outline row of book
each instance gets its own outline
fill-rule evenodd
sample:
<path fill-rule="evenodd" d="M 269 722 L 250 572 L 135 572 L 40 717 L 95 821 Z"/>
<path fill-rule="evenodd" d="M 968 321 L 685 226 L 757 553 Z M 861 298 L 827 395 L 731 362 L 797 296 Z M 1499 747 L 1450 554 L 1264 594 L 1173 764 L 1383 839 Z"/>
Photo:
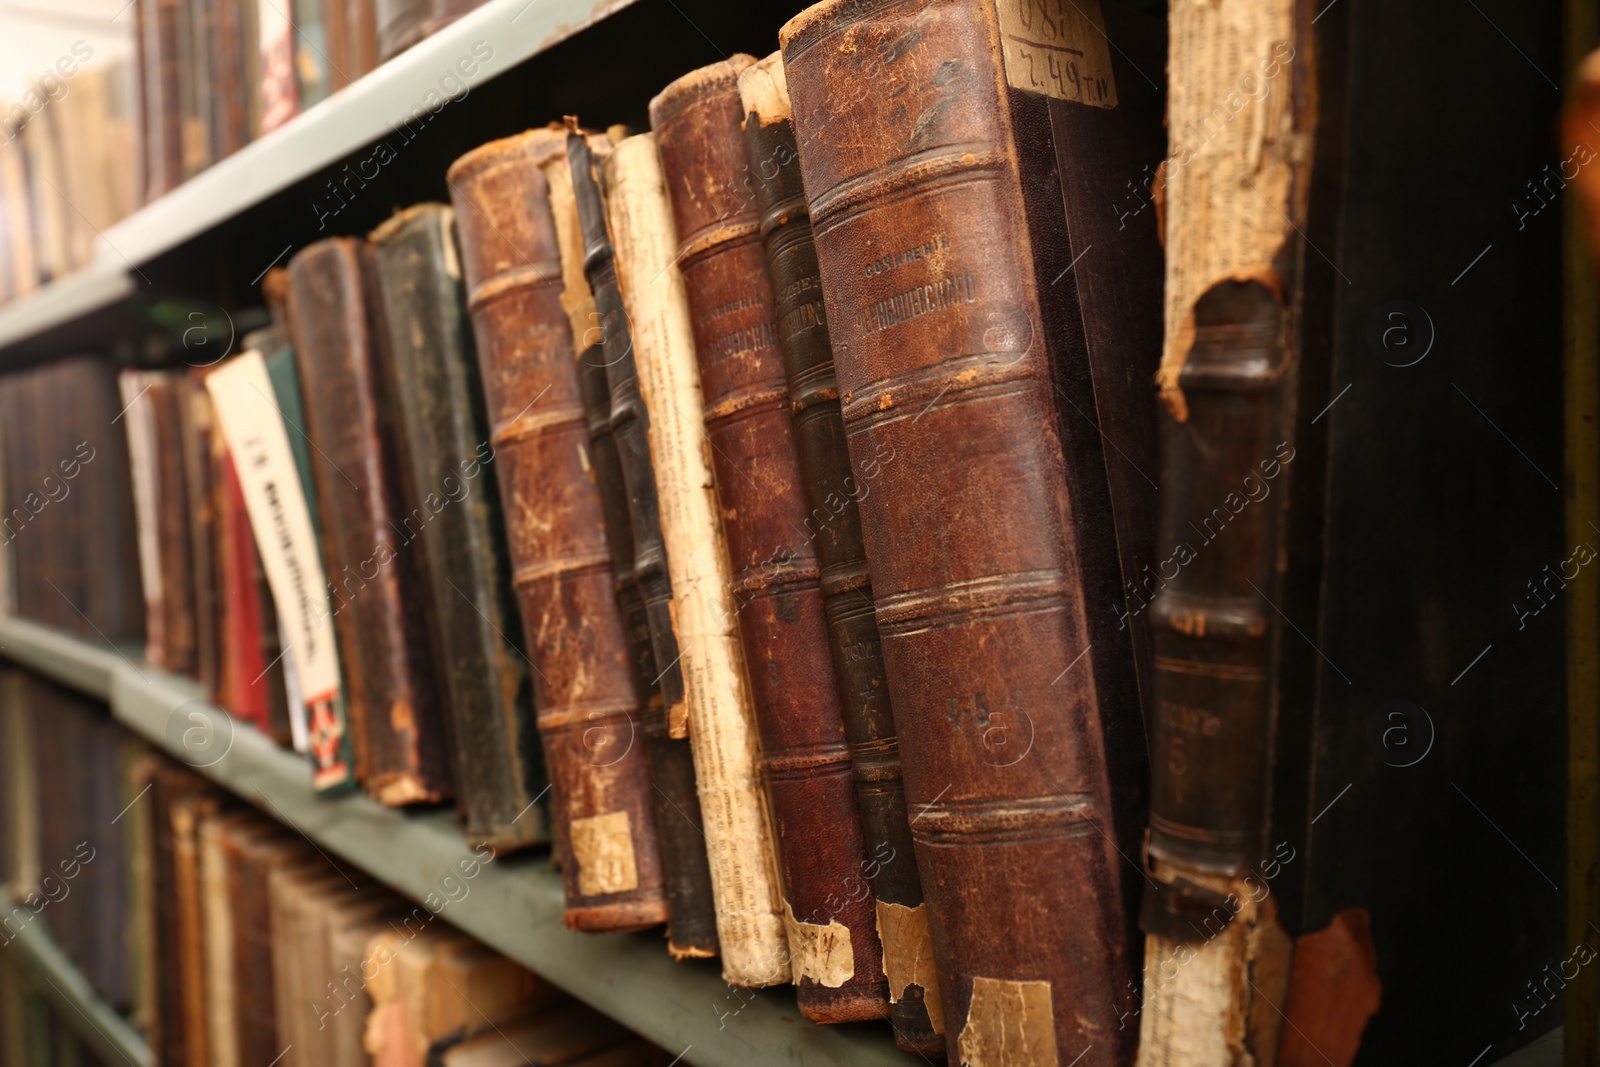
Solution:
<path fill-rule="evenodd" d="M 139 115 L 142 151 L 142 203 L 152 200 L 351 83 L 429 35 L 482 4 L 483 0 L 138 0 L 133 5 L 139 89 Z M 474 65 L 485 56 L 476 53 L 461 62 Z"/>
<path fill-rule="evenodd" d="M 133 60 L 97 58 L 88 41 L 73 41 L 21 98 L 0 104 L 0 301 L 20 296 L 91 262 L 102 234 L 137 209 L 352 82 L 483 2 L 479 0 L 139 0 L 131 5 Z M 474 69 L 487 56 L 480 50 L 460 61 Z"/>
<path fill-rule="evenodd" d="M 23 295 L 92 261 L 100 234 L 139 206 L 142 187 L 130 162 L 138 153 L 140 123 L 132 65 L 123 59 L 95 59 L 92 47 L 80 39 L 56 59 L 37 84 L 15 101 L 0 101 L 0 301 Z"/>
<path fill-rule="evenodd" d="M 390 806 L 455 801 L 470 842 L 507 850 L 549 842 L 565 877 L 568 925 L 596 933 L 666 925 L 675 957 L 718 956 L 732 985 L 796 984 L 801 1014 L 820 1024 L 889 1018 L 902 1048 L 967 1063 L 1005 1062 L 1019 1041 L 1038 1062 L 1129 1063 L 1141 1022 L 1139 905 L 1163 963 L 1191 953 L 1201 917 L 1228 931 L 1218 944 L 1248 956 L 1257 912 L 1206 878 L 1263 862 L 1259 789 L 1196 793 L 1185 755 L 1246 758 L 1268 733 L 1206 709 L 1249 697 L 1255 666 L 1209 663 L 1265 641 L 1263 625 L 1208 633 L 1166 583 L 1206 595 L 1268 532 L 1218 464 L 1191 481 L 1201 548 L 1229 532 L 1204 566 L 1155 576 L 1158 358 L 1162 259 L 1153 211 L 1135 226 L 1105 207 L 1162 152 L 1161 98 L 1121 74 L 1162 68 L 1160 24 L 1118 7 L 1041 20 L 1027 3 L 828 0 L 791 19 L 768 59 L 740 55 L 683 75 L 650 102 L 651 132 L 585 131 L 576 119 L 482 145 L 448 167 L 451 202 L 409 206 L 366 237 L 337 237 L 303 248 L 263 282 L 273 324 L 216 367 L 125 371 L 122 381 L 151 662 L 207 676 L 220 703 L 306 749 L 319 791 L 361 787 Z M 1264 287 L 1218 292 L 1202 320 L 1273 311 Z M 1249 447 L 1251 478 L 1270 484 L 1296 457 L 1263 437 Z M 1158 885 L 1136 861 L 1148 826 L 1151 858 L 1200 872 Z M 1161 753 L 1151 814 L 1146 736 Z M 1274 967 L 1270 1000 L 1284 996 L 1287 968 Z M 1202 412 L 1211 378 L 1188 388 Z"/>
<path fill-rule="evenodd" d="M 370 1065 L 659 1067 L 671 1057 L 442 921 L 445 898 L 424 906 L 404 902 L 347 864 L 336 864 L 296 832 L 247 807 L 125 733 L 100 704 L 12 667 L 0 675 L 0 725 L 5 737 L 4 795 L 0 799 L 0 874 L 7 896 L 0 922 L 0 951 L 39 921 L 103 1001 L 130 1017 L 167 1067 L 266 1067 L 294 1048 L 286 1062 L 351 1067 Z M 458 883 L 467 884 L 493 855 L 463 852 Z M 66 1064 L 34 1051 L 15 1060 L 17 1066 Z"/>

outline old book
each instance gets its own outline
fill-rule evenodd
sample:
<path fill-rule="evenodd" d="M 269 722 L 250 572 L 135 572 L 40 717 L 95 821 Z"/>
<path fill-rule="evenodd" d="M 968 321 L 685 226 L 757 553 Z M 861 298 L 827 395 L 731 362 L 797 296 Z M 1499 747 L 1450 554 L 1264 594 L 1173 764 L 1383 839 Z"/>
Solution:
<path fill-rule="evenodd" d="M 146 607 L 146 657 L 153 665 L 177 673 L 191 673 L 196 667 L 196 622 L 188 497 L 179 431 L 181 376 L 171 371 L 125 371 L 119 376 L 133 482 L 141 577 Z"/>
<path fill-rule="evenodd" d="M 804 528 L 807 540 L 815 544 L 830 645 L 851 755 L 868 856 L 861 873 L 872 887 L 897 1040 L 905 1048 L 930 1056 L 944 1053 L 942 1015 L 925 904 L 911 840 L 896 736 L 856 499 L 871 490 L 852 465 L 847 447 L 814 243 L 807 214 L 789 97 L 780 53 L 745 69 L 739 77 L 748 163 L 774 297 L 771 315 L 784 363 L 808 510 Z"/>
<path fill-rule="evenodd" d="M 376 363 L 362 268 L 362 244 L 357 239 L 339 238 L 313 244 L 290 260 L 291 322 L 307 417 L 305 432 L 324 462 L 313 464 L 324 559 L 334 588 L 333 611 L 343 656 L 358 776 L 372 797 L 389 806 L 438 801 L 450 795 L 443 687 L 424 611 L 414 610 L 427 596 L 418 555 L 399 543 L 399 473 L 391 411 L 380 405 L 380 372 Z"/>
<path fill-rule="evenodd" d="M 214 457 L 214 422 L 211 402 L 201 374 L 191 370 L 174 381 L 179 420 L 179 437 L 187 496 L 195 622 L 195 677 L 213 700 L 219 702 L 223 682 L 224 602 L 222 555 L 227 547 L 223 539 L 226 532 L 219 527 L 220 498 L 225 491 Z"/>
<path fill-rule="evenodd" d="M 580 1002 L 567 1001 L 528 1018 L 499 1026 L 495 1030 L 434 1051 L 429 1058 L 429 1067 L 562 1067 L 586 1065 L 592 1057 L 629 1041 L 630 1031 Z"/>
<path fill-rule="evenodd" d="M 185 179 L 200 173 L 214 162 L 211 137 L 214 107 L 216 100 L 213 84 L 214 36 L 212 21 L 214 6 L 210 0 L 183 0 L 178 9 L 178 31 L 180 39 L 179 76 L 183 170 Z"/>
<path fill-rule="evenodd" d="M 0 384 L 0 454 L 5 470 L 0 523 L 0 541 L 8 555 L 15 609 L 20 614 L 97 640 L 136 641 L 144 629 L 142 598 L 138 588 L 137 547 L 127 453 L 116 374 L 108 360 L 95 357 L 71 357 L 7 376 Z"/>
<path fill-rule="evenodd" d="M 573 338 L 560 301 L 560 256 L 540 160 L 564 151 L 564 132 L 546 128 L 484 145 L 457 160 L 448 171 L 482 375 L 516 588 L 531 660 L 539 676 L 536 703 L 555 809 L 566 834 L 562 850 L 568 925 L 585 930 L 638 929 L 666 920 L 666 902 L 645 751 L 638 737 L 638 706 L 604 533 L 600 496 L 588 470 L 587 439 Z"/>
<path fill-rule="evenodd" d="M 453 214 L 445 204 L 423 204 L 401 211 L 372 234 L 370 281 L 384 352 L 381 367 L 396 430 L 404 515 L 399 520 L 406 552 L 420 552 L 430 596 L 428 615 L 448 694 L 457 801 L 470 839 L 506 850 L 549 839 L 548 808 L 537 802 L 548 785 L 534 717 L 532 683 L 514 597 L 499 487 L 490 465 L 495 460 L 456 252 Z"/>
<path fill-rule="evenodd" d="M 330 93 L 333 74 L 331 70 L 326 8 L 337 4 L 337 0 L 293 0 L 294 67 L 299 108 L 303 111 L 322 101 Z"/>
<path fill-rule="evenodd" d="M 292 16 L 293 0 L 258 0 L 256 42 L 259 55 L 254 108 L 258 115 L 257 135 L 268 133 L 290 120 L 300 111 L 299 82 L 296 66 L 296 43 Z"/>
<path fill-rule="evenodd" d="M 418 42 L 425 34 L 430 9 L 429 0 L 374 0 L 378 62 L 384 62 Z"/>
<path fill-rule="evenodd" d="M 649 440 L 657 483 L 698 790 L 706 836 L 724 978 L 735 985 L 766 986 L 789 980 L 787 938 L 781 923 L 777 867 L 771 826 L 756 775 L 758 741 L 731 596 L 731 573 L 703 418 L 703 403 L 682 276 L 676 263 L 677 241 L 654 135 L 644 134 L 617 142 L 605 166 L 608 220 L 616 242 L 616 265 L 651 429 Z"/>
<path fill-rule="evenodd" d="M 274 978 L 276 954 L 290 947 L 276 936 L 272 923 L 270 884 L 274 870 L 302 869 L 317 865 L 325 871 L 328 866 L 302 838 L 268 818 L 249 812 L 247 818 L 226 822 L 221 828 L 221 843 L 227 867 L 227 894 L 231 903 L 230 924 L 233 934 L 233 989 L 246 995 L 237 996 L 232 1015 L 235 1031 L 239 1067 L 269 1067 L 284 1049 L 279 1036 Z"/>
<path fill-rule="evenodd" d="M 738 56 L 679 78 L 651 102 L 651 116 L 671 197 L 704 397 L 707 434 L 723 513 L 741 633 L 761 738 L 762 771 L 773 813 L 794 976 L 802 1013 L 814 1022 L 842 1022 L 887 1016 L 890 1007 L 871 893 L 862 876 L 868 862 L 831 655 L 816 552 L 798 533 L 806 528 L 807 509 L 783 364 L 773 327 L 773 300 L 754 203 L 728 200 L 726 189 L 746 171 L 737 78 L 754 60 Z"/>
<path fill-rule="evenodd" d="M 156 937 L 157 1013 L 153 1045 L 164 1064 L 204 1067 L 209 1063 L 209 1023 L 206 1003 L 198 828 L 202 821 L 217 814 L 224 802 L 222 795 L 190 771 L 164 759 L 153 759 L 142 766 L 141 772 L 151 786 L 148 806 L 140 816 L 151 819 L 154 864 L 152 901 Z"/>
<path fill-rule="evenodd" d="M 1119 1024 L 1137 966 L 1137 851 L 1144 776 L 1138 674 L 1123 575 L 1145 561 L 1121 558 L 1118 527 L 1135 520 L 1115 505 L 1097 411 L 1108 437 L 1133 437 L 1137 455 L 1152 447 L 1112 402 L 1136 403 L 1148 347 L 1127 343 L 1148 334 L 1135 305 L 1107 311 L 1064 280 L 1091 244 L 1113 258 L 1092 267 L 1145 282 L 1156 261 L 1144 243 L 1087 240 L 1065 180 L 1056 127 L 1102 111 L 1106 128 L 1148 119 L 1114 104 L 1128 77 L 1112 65 L 1099 4 L 1052 8 L 1047 19 L 1032 8 L 967 1 L 926 7 L 890 0 L 828 0 L 792 19 L 780 36 L 850 455 L 866 490 L 857 499 L 931 932 L 950 1059 L 986 1063 L 1022 1050 L 1037 1062 L 1129 1063 L 1134 1027 Z M 1047 913 L 1080 916 L 1068 925 L 1045 918 Z"/>
<path fill-rule="evenodd" d="M 212 1067 L 239 1067 L 238 1027 L 235 1012 L 239 991 L 235 984 L 235 936 L 228 878 L 228 861 L 223 842 L 224 827 L 231 820 L 248 819 L 248 815 L 234 814 L 203 819 L 199 827 L 199 868 L 203 930 L 203 967 Z"/>
<path fill-rule="evenodd" d="M 547 161 L 545 169 L 560 247 L 564 286 L 562 299 L 579 352 L 579 370 L 594 465 L 620 607 L 627 632 L 651 778 L 658 795 L 656 809 L 669 904 L 669 949 L 676 958 L 717 954 L 716 916 L 688 725 L 679 650 L 671 616 L 671 591 L 655 476 L 649 449 L 648 427 L 597 176 L 591 141 L 609 154 L 609 143 L 597 135 L 589 140 L 569 132 L 566 155 Z"/>
<path fill-rule="evenodd" d="M 212 46 L 215 51 L 211 90 L 215 97 L 211 114 L 211 150 L 214 159 L 221 159 L 239 150 L 252 138 L 250 122 L 250 100 L 252 85 L 248 75 L 253 66 L 247 62 L 247 50 L 253 46 L 254 37 L 251 22 L 255 16 L 254 8 L 244 0 L 215 0 L 212 11 Z"/>
<path fill-rule="evenodd" d="M 429 1050 L 440 1042 L 455 1041 L 508 1023 L 553 1000 L 555 992 L 518 964 L 459 933 L 411 919 L 378 935 L 367 948 L 373 976 L 366 985 L 374 1006 L 367 1024 L 365 1046 L 375 1067 L 426 1067 Z"/>
<path fill-rule="evenodd" d="M 24 295 L 38 288 L 40 265 L 37 258 L 37 242 L 34 236 L 27 180 L 25 152 L 19 140 L 14 138 L 0 146 L 0 212 L 3 216 L 10 266 L 11 297 Z"/>
<path fill-rule="evenodd" d="M 232 455 L 224 451 L 217 464 L 218 478 L 217 486 L 219 541 L 220 618 L 224 663 L 219 703 L 233 715 L 267 733 L 272 732 L 268 671 L 267 644 L 262 635 L 267 627 L 260 596 L 259 565 L 248 507 Z"/>
<path fill-rule="evenodd" d="M 1218 87 L 1232 88 L 1240 73 L 1214 59 L 1219 54 L 1266 58 L 1295 39 L 1295 3 L 1250 3 L 1255 17 L 1238 23 L 1219 12 L 1175 12 L 1172 29 L 1172 147 L 1184 154 L 1167 162 L 1163 174 L 1167 268 L 1165 342 L 1159 380 L 1164 408 L 1158 540 L 1184 565 L 1155 591 L 1150 607 L 1155 653 L 1151 812 L 1147 849 L 1150 876 L 1140 922 L 1148 935 L 1139 1063 L 1151 1067 L 1182 1062 L 1221 1063 L 1243 1056 L 1274 1063 L 1287 1003 L 1291 942 L 1278 915 L 1280 903 L 1253 874 L 1273 853 L 1267 836 L 1275 707 L 1271 679 L 1278 622 L 1284 493 L 1260 497 L 1295 456 L 1290 428 L 1294 366 L 1284 327 L 1297 271 L 1278 277 L 1287 250 L 1298 246 L 1308 162 L 1301 145 L 1312 103 L 1297 69 L 1278 98 L 1281 120 L 1264 138 L 1233 125 L 1195 142 L 1194 124 L 1210 114 L 1200 101 Z M 1197 544 L 1205 562 L 1189 566 Z M 1243 197 L 1242 175 L 1256 188 Z"/>
<path fill-rule="evenodd" d="M 38 790 L 36 761 L 32 757 L 34 716 L 27 705 L 26 690 L 30 679 L 21 668 L 7 667 L 0 674 L 0 729 L 3 733 L 6 750 L 3 806 L 7 828 L 5 834 L 6 854 L 0 862 L 0 868 L 6 900 L 20 900 L 37 891 L 40 873 Z M 15 934 L 11 928 L 0 925 L 8 942 Z"/>
<path fill-rule="evenodd" d="M 140 53 L 143 72 L 141 102 L 143 117 L 143 153 L 147 169 L 144 198 L 148 203 L 179 185 L 184 179 L 182 104 L 180 87 L 181 41 L 179 30 L 179 15 L 183 0 L 139 0 L 139 25 L 142 32 Z"/>
<path fill-rule="evenodd" d="M 51 279 L 65 277 L 73 268 L 72 250 L 73 214 L 65 189 L 67 181 L 62 155 L 62 132 L 58 114 L 47 106 L 30 120 L 20 141 L 27 157 L 33 226 L 43 275 Z"/>
<path fill-rule="evenodd" d="M 260 561 L 276 604 L 283 651 L 266 662 L 283 665 L 284 702 L 289 713 L 288 732 L 294 747 L 310 757 L 312 789 L 325 794 L 353 788 L 356 782 L 352 736 L 346 709 L 348 679 L 341 677 L 336 626 L 327 594 L 323 561 L 318 551 L 312 497 L 304 488 L 310 474 L 309 448 L 302 428 L 306 423 L 293 370 L 294 354 L 270 333 L 246 335 L 247 351 L 208 372 L 206 383 L 214 402 L 218 425 L 228 443 Z M 275 374 L 257 346 L 279 345 L 271 359 Z M 288 277 L 268 274 L 269 290 Z M 283 733 L 283 725 L 271 724 L 275 734 Z"/>

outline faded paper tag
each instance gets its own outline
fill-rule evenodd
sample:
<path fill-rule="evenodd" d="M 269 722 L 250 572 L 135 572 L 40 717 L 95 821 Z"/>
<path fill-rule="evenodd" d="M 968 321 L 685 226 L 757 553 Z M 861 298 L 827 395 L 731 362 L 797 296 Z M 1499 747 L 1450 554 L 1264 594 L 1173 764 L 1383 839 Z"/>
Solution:
<path fill-rule="evenodd" d="M 995 0 L 999 19 L 1004 68 L 1009 86 L 1063 100 L 1109 109 L 1118 105 L 1109 46 L 1099 0 Z"/>
<path fill-rule="evenodd" d="M 834 919 L 825 925 L 802 922 L 796 919 L 789 903 L 784 901 L 784 922 L 789 935 L 790 958 L 793 980 L 798 985 L 803 978 L 811 978 L 823 987 L 838 988 L 850 979 L 854 972 L 853 949 L 848 928 Z"/>
<path fill-rule="evenodd" d="M 883 949 L 884 969 L 888 980 L 891 1003 L 899 1002 L 910 985 L 922 987 L 929 1017 L 934 1033 L 943 1034 L 944 1030 L 940 990 L 935 967 L 926 904 L 910 907 L 878 900 L 876 904 L 876 925 Z"/>
<path fill-rule="evenodd" d="M 570 825 L 571 848 L 578 867 L 579 892 L 586 896 L 602 895 L 635 890 L 638 886 L 638 881 L 629 814 L 623 810 L 602 815 L 572 819 Z"/>
<path fill-rule="evenodd" d="M 1303 63 L 1293 45 L 1293 4 L 1285 0 L 1174 0 L 1170 8 L 1169 153 L 1163 168 L 1166 254 L 1165 339 L 1158 379 L 1163 402 L 1178 421 L 1186 421 L 1188 410 L 1177 381 L 1194 339 L 1194 304 L 1208 289 L 1222 281 L 1259 281 L 1277 293 L 1282 287 L 1272 262 L 1304 212 L 1305 181 L 1295 181 L 1310 159 L 1310 113 L 1294 95 L 1294 63 Z M 1308 112 L 1298 120 L 1297 108 Z"/>
<path fill-rule="evenodd" d="M 1020 981 L 975 977 L 966 1022 L 958 1039 L 958 1053 L 963 1067 L 1059 1067 L 1050 984 L 1044 981 Z"/>

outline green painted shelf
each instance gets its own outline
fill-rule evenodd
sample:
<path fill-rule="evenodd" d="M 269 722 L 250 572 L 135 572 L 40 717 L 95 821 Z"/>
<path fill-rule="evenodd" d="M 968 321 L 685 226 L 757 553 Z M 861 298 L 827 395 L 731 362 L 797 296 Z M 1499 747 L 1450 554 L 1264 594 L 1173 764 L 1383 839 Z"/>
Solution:
<path fill-rule="evenodd" d="M 244 800 L 303 834 L 336 865 L 347 862 L 415 902 L 432 901 L 440 916 L 682 1058 L 682 1063 L 714 1067 L 845 1067 L 906 1067 L 917 1061 L 896 1049 L 887 1024 L 822 1027 L 809 1024 L 797 1012 L 792 989 L 735 992 L 722 981 L 715 961 L 672 961 L 660 934 L 584 935 L 564 928 L 562 881 L 543 855 L 504 858 L 482 865 L 474 878 L 464 879 L 458 864 L 472 856 L 450 811 L 409 814 L 380 806 L 359 793 L 329 800 L 312 795 L 306 761 L 247 726 L 239 725 L 223 757 L 197 770 Z M 225 724 L 226 715 L 203 701 L 197 684 L 152 668 L 138 660 L 138 650 L 89 641 L 13 617 L 0 617 L 0 656 L 109 703 L 114 717 L 156 746 L 182 759 L 181 745 L 168 740 L 168 724 L 191 705 Z"/>

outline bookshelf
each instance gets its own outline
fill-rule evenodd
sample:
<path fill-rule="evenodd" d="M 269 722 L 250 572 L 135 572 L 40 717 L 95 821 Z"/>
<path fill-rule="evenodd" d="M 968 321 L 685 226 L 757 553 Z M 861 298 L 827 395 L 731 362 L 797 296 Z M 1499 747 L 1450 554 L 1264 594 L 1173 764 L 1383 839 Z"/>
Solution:
<path fill-rule="evenodd" d="M 0 352 L 122 301 L 140 288 L 142 267 L 391 133 L 418 109 L 463 56 L 475 70 L 467 84 L 467 97 L 442 106 L 441 115 L 461 106 L 476 88 L 636 1 L 626 0 L 492 0 L 482 7 L 437 32 L 274 131 L 254 141 L 113 226 L 100 236 L 92 263 L 17 300 L 0 305 Z M 492 45 L 492 57 L 480 61 L 472 46 L 485 40 Z M 441 174 L 449 159 L 437 162 Z"/>
<path fill-rule="evenodd" d="M 445 906 L 440 916 L 671 1052 L 684 1051 L 682 1062 L 700 1067 L 746 1067 L 753 1063 L 783 1063 L 791 1067 L 906 1067 L 917 1059 L 896 1049 L 887 1025 L 813 1026 L 798 1016 L 791 988 L 736 993 L 722 982 L 713 961 L 672 962 L 656 934 L 596 935 L 574 933 L 562 925 L 563 898 L 560 876 L 541 855 L 487 863 L 459 901 Z M 450 811 L 411 815 L 379 805 L 359 793 L 330 801 L 312 796 L 305 762 L 248 727 L 240 726 L 225 757 L 199 771 L 258 809 L 301 832 L 336 864 L 345 860 L 413 901 L 422 901 L 469 851 Z M 0 616 L 0 656 L 110 704 L 113 716 L 158 748 L 183 757 L 167 739 L 167 725 L 177 707 L 200 700 L 199 685 L 140 663 L 140 648 L 88 641 L 12 616 Z M 84 1024 L 84 1040 L 116 1042 L 131 1064 L 150 1065 L 149 1050 L 125 1022 L 95 996 L 37 922 L 21 944 L 31 965 L 57 985 L 68 1022 Z M 1563 1060 L 1560 1028 L 1508 1056 L 1485 1055 L 1475 1067 L 1557 1067 Z"/>
<path fill-rule="evenodd" d="M 75 1030 L 80 1040 L 108 1064 L 126 1062 L 134 1067 L 157 1067 L 150 1047 L 124 1018 L 95 994 L 87 980 L 55 943 L 42 922 L 35 920 L 22 927 L 8 947 L 20 953 L 35 976 L 41 980 L 40 989 L 56 1006 L 63 1021 Z"/>
<path fill-rule="evenodd" d="M 562 880 L 542 855 L 492 861 L 459 890 L 438 915 L 659 1045 L 698 1067 L 746 1067 L 753 1063 L 782 1063 L 795 1067 L 904 1067 L 915 1060 L 896 1049 L 888 1025 L 814 1026 L 800 1017 L 789 986 L 761 992 L 729 989 L 713 961 L 672 962 L 658 932 L 630 935 L 579 934 L 564 928 Z M 450 810 L 411 815 L 383 807 L 358 793 L 327 801 L 312 795 L 306 761 L 242 725 L 223 759 L 198 770 L 245 801 L 304 835 L 336 865 L 350 863 L 414 902 L 444 892 L 439 885 L 470 852 Z M 168 741 L 167 726 L 177 708 L 201 700 L 198 685 L 140 663 L 138 649 L 88 642 L 15 617 L 0 617 L 0 655 L 56 681 L 108 702 L 116 719 L 157 747 L 182 758 L 182 751 Z M 75 973 L 59 951 L 47 946 L 40 955 L 46 976 Z M 80 976 L 72 985 L 80 1001 L 91 994 Z"/>

